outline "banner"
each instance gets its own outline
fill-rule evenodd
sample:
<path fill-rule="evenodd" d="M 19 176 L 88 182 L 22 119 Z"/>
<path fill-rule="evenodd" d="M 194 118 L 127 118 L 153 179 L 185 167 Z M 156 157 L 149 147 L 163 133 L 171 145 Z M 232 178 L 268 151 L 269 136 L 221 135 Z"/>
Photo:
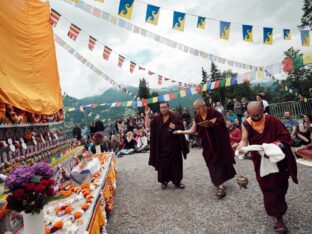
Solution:
<path fill-rule="evenodd" d="M 152 5 L 147 5 L 146 16 L 146 20 L 144 20 L 148 23 L 155 25 L 159 24 L 158 23 L 159 16 L 160 12 L 160 8 L 156 6 Z"/>
<path fill-rule="evenodd" d="M 185 19 L 185 13 L 174 11 L 173 18 L 173 29 L 178 30 L 183 32 L 184 31 Z"/>
<path fill-rule="evenodd" d="M 93 49 L 97 40 L 93 37 L 91 36 L 89 38 L 89 42 L 88 47 L 92 52 L 93 50 Z"/>
<path fill-rule="evenodd" d="M 69 38 L 70 38 L 75 41 L 77 38 L 81 30 L 80 28 L 73 24 L 71 24 L 70 27 L 68 34 Z"/>
<path fill-rule="evenodd" d="M 271 45 L 272 45 L 273 41 L 273 28 L 269 28 L 265 27 L 263 29 L 263 40 L 264 44 Z"/>
<path fill-rule="evenodd" d="M 247 42 L 253 42 L 253 26 L 251 25 L 244 25 L 242 26 L 243 36 L 243 40 Z"/>
<path fill-rule="evenodd" d="M 110 47 L 105 46 L 104 48 L 103 57 L 105 60 L 108 60 L 111 53 L 112 49 L 108 48 Z"/>
<path fill-rule="evenodd" d="M 96 9 L 100 11 L 100 13 L 97 17 L 107 22 L 124 29 L 128 31 L 150 39 L 167 46 L 195 56 L 200 56 L 201 58 L 209 60 L 218 63 L 221 61 L 227 64 L 232 67 L 242 68 L 248 70 L 258 70 L 264 67 L 255 66 L 228 59 L 208 53 L 207 52 L 190 47 L 181 43 L 176 42 L 164 37 L 144 29 L 138 26 L 118 18 L 81 0 L 77 3 L 72 2 L 68 0 L 60 0 L 66 3 L 72 5 L 85 12 L 92 15 L 92 10 Z"/>
<path fill-rule="evenodd" d="M 230 28 L 231 23 L 230 22 L 220 21 L 220 38 L 222 39 L 229 40 Z"/>
<path fill-rule="evenodd" d="M 141 14 L 145 14 L 145 23 L 152 24 L 156 26 L 158 23 L 159 15 L 161 8 L 165 9 L 166 11 L 170 11 L 173 15 L 173 24 L 172 29 L 177 30 L 184 31 L 184 26 L 187 16 L 191 19 L 195 17 L 198 20 L 194 23 L 194 27 L 205 30 L 206 22 L 207 20 L 221 24 L 226 23 L 219 19 L 208 17 L 201 16 L 194 14 L 190 13 L 180 12 L 176 10 L 165 7 L 161 7 L 154 5 L 149 4 L 141 0 L 119 0 L 119 5 L 118 16 L 131 20 L 132 16 L 132 12 L 134 7 L 134 2 L 136 2 L 141 5 L 142 5 L 141 9 L 145 7 L 147 9 L 144 13 L 138 12 Z M 243 40 L 249 42 L 254 42 L 249 36 L 248 39 L 245 39 L 245 33 L 243 29 L 246 24 L 242 23 L 230 22 L 225 22 L 229 25 L 223 25 L 222 30 L 220 30 L 220 38 L 227 40 L 229 39 L 230 25 L 231 24 L 242 26 Z M 290 30 L 294 30 L 299 31 L 295 28 L 286 28 L 282 31 L 284 40 L 291 40 Z M 81 0 L 62 0 L 69 3 L 73 3 L 80 4 Z M 97 8 L 93 8 L 93 12 L 88 5 L 88 11 L 91 11 L 93 15 L 96 15 Z M 271 45 L 274 39 L 270 38 L 266 41 L 268 42 L 262 41 L 266 44 Z M 104 0 L 95 0 L 100 2 L 104 2 Z M 276 28 L 279 30 L 281 28 Z"/>
<path fill-rule="evenodd" d="M 118 13 L 118 15 L 125 18 L 130 20 L 132 16 L 132 14 L 133 4 L 134 0 L 120 0 L 119 8 Z"/>
<path fill-rule="evenodd" d="M 61 14 L 60 14 L 56 11 L 52 9 L 51 10 L 51 15 L 50 22 L 54 27 L 56 26 L 58 21 L 59 21 L 59 19 L 61 16 Z"/>
<path fill-rule="evenodd" d="M 302 30 L 300 31 L 301 35 L 301 38 L 302 46 L 310 46 L 310 35 L 308 30 Z"/>
<path fill-rule="evenodd" d="M 291 34 L 290 29 L 283 29 L 283 34 L 284 40 L 291 40 Z"/>

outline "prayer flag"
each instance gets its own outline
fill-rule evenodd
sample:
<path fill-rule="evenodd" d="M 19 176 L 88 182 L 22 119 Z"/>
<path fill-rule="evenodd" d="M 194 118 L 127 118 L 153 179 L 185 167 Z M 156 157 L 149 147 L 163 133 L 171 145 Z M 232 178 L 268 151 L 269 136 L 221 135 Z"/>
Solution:
<path fill-rule="evenodd" d="M 185 97 L 186 95 L 186 93 L 184 89 L 182 90 L 180 90 L 180 97 Z"/>
<path fill-rule="evenodd" d="M 110 47 L 105 46 L 104 48 L 103 57 L 105 60 L 108 60 L 111 53 L 112 49 L 108 48 Z"/>
<path fill-rule="evenodd" d="M 119 55 L 118 62 L 118 67 L 122 67 L 122 65 L 124 61 L 125 57 L 121 55 Z"/>
<path fill-rule="evenodd" d="M 139 70 L 145 70 L 145 68 L 140 65 L 139 66 Z"/>
<path fill-rule="evenodd" d="M 231 86 L 238 84 L 237 83 L 237 75 L 236 74 L 232 76 L 231 79 Z"/>
<path fill-rule="evenodd" d="M 304 66 L 303 65 L 303 58 L 302 54 L 294 57 L 293 58 L 293 66 L 296 68 Z"/>
<path fill-rule="evenodd" d="M 216 80 L 215 82 L 214 89 L 216 89 L 220 87 L 220 80 Z"/>
<path fill-rule="evenodd" d="M 253 42 L 253 26 L 251 25 L 242 25 L 243 39 L 244 41 L 249 42 Z"/>
<path fill-rule="evenodd" d="M 56 26 L 58 22 L 60 17 L 61 17 L 61 14 L 56 11 L 53 9 L 51 9 L 50 23 L 55 27 Z"/>
<path fill-rule="evenodd" d="M 205 29 L 206 18 L 204 17 L 200 17 L 199 15 L 197 23 L 197 28 L 204 29 Z"/>
<path fill-rule="evenodd" d="M 301 35 L 301 38 L 302 46 L 310 46 L 310 37 L 309 30 L 302 30 L 300 31 Z"/>
<path fill-rule="evenodd" d="M 265 27 L 263 29 L 263 40 L 264 44 L 271 45 L 272 45 L 273 41 L 273 28 L 269 28 Z"/>
<path fill-rule="evenodd" d="M 185 17 L 185 13 L 174 11 L 173 16 L 173 29 L 177 30 L 184 31 Z"/>
<path fill-rule="evenodd" d="M 226 80 L 225 79 L 221 79 L 223 80 L 220 80 L 220 85 L 219 86 L 220 88 L 225 87 Z"/>
<path fill-rule="evenodd" d="M 155 73 L 151 71 L 148 71 L 148 75 L 154 75 Z"/>
<path fill-rule="evenodd" d="M 127 107 L 131 107 L 132 105 L 132 101 L 128 101 L 127 103 Z"/>
<path fill-rule="evenodd" d="M 291 40 L 291 36 L 290 29 L 283 29 L 283 34 L 284 40 Z"/>
<path fill-rule="evenodd" d="M 130 71 L 132 74 L 134 70 L 136 65 L 134 62 L 130 62 Z"/>
<path fill-rule="evenodd" d="M 283 70 L 284 72 L 288 72 L 293 69 L 293 63 L 292 58 L 288 58 L 282 61 Z"/>
<path fill-rule="evenodd" d="M 92 51 L 94 47 L 97 40 L 93 37 L 91 36 L 89 36 L 89 41 L 88 48 Z"/>
<path fill-rule="evenodd" d="M 229 78 L 226 78 L 225 87 L 227 87 L 231 86 L 231 77 L 227 77 Z"/>
<path fill-rule="evenodd" d="M 118 13 L 118 15 L 125 18 L 130 20 L 132 16 L 132 13 L 134 0 L 120 0 L 119 8 Z"/>
<path fill-rule="evenodd" d="M 162 78 L 163 80 L 162 76 L 159 75 L 158 78 L 158 85 L 162 85 Z"/>
<path fill-rule="evenodd" d="M 229 40 L 230 28 L 231 23 L 230 22 L 220 21 L 220 38 L 222 39 Z"/>
<path fill-rule="evenodd" d="M 152 100 L 153 98 L 153 103 L 157 103 L 158 101 L 158 97 L 153 97 Z"/>
<path fill-rule="evenodd" d="M 308 52 L 305 52 L 303 55 L 303 63 L 304 65 L 312 63 L 312 51 Z"/>
<path fill-rule="evenodd" d="M 146 22 L 154 25 L 157 25 L 158 23 L 159 16 L 160 12 L 160 8 L 157 6 L 152 5 L 148 4 L 147 6 L 146 15 Z"/>
<path fill-rule="evenodd" d="M 68 34 L 68 35 L 71 39 L 75 41 L 77 38 L 81 30 L 80 28 L 73 24 L 71 24 L 70 27 Z"/>

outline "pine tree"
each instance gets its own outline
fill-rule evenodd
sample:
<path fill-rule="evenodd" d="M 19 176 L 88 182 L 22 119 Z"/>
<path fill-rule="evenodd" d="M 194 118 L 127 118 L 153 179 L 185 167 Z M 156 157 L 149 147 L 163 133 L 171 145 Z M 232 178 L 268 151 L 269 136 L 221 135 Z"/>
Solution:
<path fill-rule="evenodd" d="M 212 81 L 210 82 L 218 80 L 221 78 L 221 74 L 216 65 L 212 62 L 210 72 L 210 77 L 209 81 Z"/>
<path fill-rule="evenodd" d="M 208 76 L 206 70 L 205 71 L 203 67 L 202 69 L 202 80 L 201 84 L 202 86 L 206 84 L 208 81 Z M 202 97 L 206 105 L 209 105 L 209 96 L 208 91 L 202 91 Z"/>
<path fill-rule="evenodd" d="M 141 78 L 143 79 L 140 79 L 139 83 L 138 98 L 139 96 L 141 100 L 142 99 L 149 98 L 150 92 L 149 85 L 147 81 L 146 82 L 145 78 Z"/>
<path fill-rule="evenodd" d="M 150 97 L 150 91 L 148 82 L 144 79 L 146 78 L 142 78 L 141 80 L 140 78 L 139 84 L 138 97 L 141 99 L 146 99 Z M 144 107 L 139 107 L 139 109 L 138 107 L 139 113 L 144 113 Z"/>
<path fill-rule="evenodd" d="M 310 0 L 304 0 L 304 4 L 302 9 L 303 11 L 303 15 L 301 19 L 301 25 L 299 25 L 300 30 L 301 29 L 308 28 L 311 30 L 312 30 L 312 1 Z"/>

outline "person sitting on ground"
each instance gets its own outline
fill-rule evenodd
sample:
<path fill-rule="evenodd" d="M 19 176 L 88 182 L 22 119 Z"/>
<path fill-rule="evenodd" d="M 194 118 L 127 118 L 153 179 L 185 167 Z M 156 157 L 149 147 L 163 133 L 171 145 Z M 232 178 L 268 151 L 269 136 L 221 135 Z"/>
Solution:
<path fill-rule="evenodd" d="M 235 123 L 234 123 L 237 129 L 238 127 L 240 130 L 241 126 L 241 122 L 239 118 L 237 118 L 236 120 L 235 118 Z"/>
<path fill-rule="evenodd" d="M 104 152 L 108 152 L 112 151 L 111 141 L 109 140 L 108 136 L 105 135 L 103 141 L 104 139 L 103 144 L 103 150 Z"/>
<path fill-rule="evenodd" d="M 243 116 L 241 122 L 244 122 L 249 116 L 248 112 L 246 110 L 243 114 Z"/>
<path fill-rule="evenodd" d="M 226 120 L 228 131 L 229 129 L 230 139 L 230 143 L 234 151 L 236 149 L 240 142 L 242 137 L 242 134 L 241 129 L 236 127 L 232 122 L 228 120 L 227 122 Z"/>
<path fill-rule="evenodd" d="M 310 138 L 309 136 L 310 143 L 305 145 L 303 145 L 295 150 L 295 153 L 297 157 L 307 159 L 312 159 L 312 128 L 311 126 L 309 130 L 310 134 Z"/>
<path fill-rule="evenodd" d="M 118 150 L 120 146 L 118 141 L 115 135 L 112 135 L 111 138 L 111 147 L 113 152 L 117 152 L 117 150 Z"/>
<path fill-rule="evenodd" d="M 134 153 L 135 148 L 136 144 L 135 140 L 133 138 L 133 133 L 131 132 L 127 132 L 125 141 L 124 148 L 122 149 L 117 153 L 117 157 L 120 157 L 124 155 L 128 155 Z"/>
<path fill-rule="evenodd" d="M 284 120 L 282 120 L 282 122 L 287 129 L 290 135 L 293 142 L 293 145 L 296 146 L 296 138 L 297 128 L 299 124 L 297 123 L 299 122 L 293 119 L 292 118 L 291 113 L 290 111 L 286 111 L 284 114 Z"/>
<path fill-rule="evenodd" d="M 300 145 L 307 145 L 311 143 L 310 134 L 311 134 L 312 120 L 312 116 L 306 114 L 304 115 L 303 116 L 303 120 L 302 124 L 300 124 L 297 128 L 297 137 L 301 140 Z"/>
<path fill-rule="evenodd" d="M 146 138 L 145 132 L 146 131 L 142 130 L 141 131 L 140 130 L 138 134 L 139 136 L 139 137 L 137 141 L 136 149 L 135 151 L 139 153 L 143 153 L 148 151 L 149 150 L 148 141 L 147 136 Z"/>
<path fill-rule="evenodd" d="M 227 120 L 228 120 L 232 122 L 233 123 L 235 123 L 235 119 L 239 118 L 237 116 L 233 111 L 234 110 L 230 110 L 228 111 Z"/>

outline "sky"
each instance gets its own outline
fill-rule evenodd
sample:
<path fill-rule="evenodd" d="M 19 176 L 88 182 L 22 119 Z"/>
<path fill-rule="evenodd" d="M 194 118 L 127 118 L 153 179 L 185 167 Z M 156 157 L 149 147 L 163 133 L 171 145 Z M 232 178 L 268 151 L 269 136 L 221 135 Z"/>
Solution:
<path fill-rule="evenodd" d="M 257 66 L 265 66 L 281 61 L 283 57 L 283 52 L 292 46 L 303 51 L 311 50 L 311 47 L 302 47 L 298 29 L 292 32 L 292 41 L 283 41 L 282 28 L 288 28 L 295 29 L 300 23 L 302 12 L 303 1 L 293 0 L 221 0 L 141 0 L 134 3 L 132 18 L 130 22 L 143 28 L 170 39 L 218 56 Z M 115 51 L 124 55 L 133 61 L 157 73 L 174 80 L 189 83 L 199 83 L 201 79 L 201 68 L 209 70 L 211 61 L 185 53 L 128 31 L 82 11 L 68 4 L 58 0 L 50 0 L 50 5 L 63 16 L 54 29 L 55 33 L 83 55 L 102 71 L 119 84 L 137 86 L 141 78 L 145 77 L 152 88 L 162 88 L 157 83 L 157 76 L 147 76 L 146 72 L 136 70 L 132 75 L 129 71 L 129 63 L 125 63 L 122 68 L 117 67 L 118 55 L 113 53 L 108 61 L 103 59 L 103 45 L 97 44 L 92 52 L 88 48 L 89 34 Z M 56 44 L 57 60 L 62 90 L 73 97 L 80 98 L 102 94 L 111 85 L 77 60 L 62 48 Z M 171 10 L 179 11 L 215 19 L 207 21 L 205 30 L 196 29 L 197 18 L 192 16 L 186 16 L 185 30 L 182 32 L 172 29 L 172 17 L 173 13 Z M 159 21 L 157 26 L 145 23 L 146 4 L 141 2 L 161 6 Z M 113 15 L 118 17 L 119 0 L 105 0 L 103 4 L 92 0 L 83 0 Z M 232 22 L 229 42 L 219 38 L 219 20 Z M 250 43 L 242 41 L 241 24 L 254 25 L 254 42 Z M 273 27 L 273 45 L 269 46 L 262 43 L 262 27 Z M 70 25 L 69 21 L 75 24 L 85 33 L 80 33 L 76 41 L 69 39 L 67 35 Z M 232 69 L 234 72 L 243 73 L 247 70 L 233 68 L 226 65 L 216 65 L 222 70 Z"/>

